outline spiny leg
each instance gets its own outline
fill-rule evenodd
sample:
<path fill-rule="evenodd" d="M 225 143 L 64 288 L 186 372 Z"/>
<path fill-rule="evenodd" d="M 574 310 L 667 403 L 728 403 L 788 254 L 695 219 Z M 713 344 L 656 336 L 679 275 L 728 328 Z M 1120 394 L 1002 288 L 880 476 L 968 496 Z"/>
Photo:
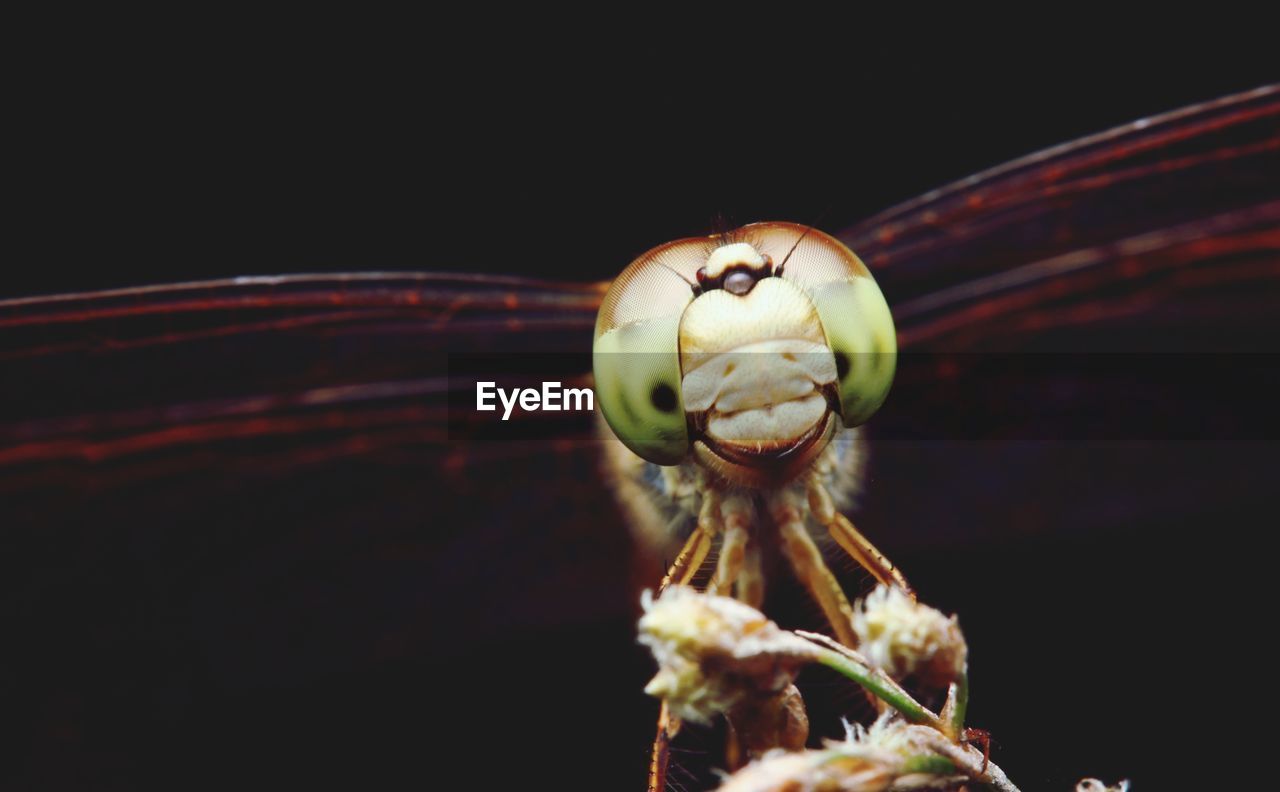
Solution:
<path fill-rule="evenodd" d="M 752 690 L 725 714 L 728 727 L 726 737 L 725 766 L 731 771 L 775 748 L 795 751 L 803 748 L 809 732 L 809 725 L 802 698 L 793 684 L 780 691 Z M 758 609 L 763 599 L 763 562 L 758 538 L 751 535 L 750 528 L 755 520 L 755 511 L 750 498 L 735 494 L 726 498 L 721 511 L 724 534 L 716 575 L 709 590 L 724 595 L 734 594 L 738 600 Z"/>
<path fill-rule="evenodd" d="M 856 561 L 881 583 L 887 586 L 895 586 L 914 597 L 914 592 L 901 572 L 863 536 L 849 520 L 835 508 L 831 498 L 824 485 L 815 477 L 808 481 L 807 492 L 810 509 L 819 523 L 825 526 L 835 541 Z"/>
<path fill-rule="evenodd" d="M 738 598 L 747 605 L 757 609 L 762 608 L 764 597 L 764 580 L 762 551 L 758 539 L 753 537 L 748 542 L 742 570 L 738 577 Z"/>
<path fill-rule="evenodd" d="M 914 598 L 914 591 L 899 569 L 894 565 L 869 542 L 844 515 L 837 511 L 834 522 L 826 526 L 837 543 L 876 578 L 879 582 L 887 586 L 896 586 Z"/>
<path fill-rule="evenodd" d="M 719 497 L 713 492 L 708 492 L 703 499 L 696 526 L 662 580 L 658 592 L 659 596 L 673 581 L 679 585 L 687 585 L 705 560 L 710 550 L 713 537 L 719 527 Z"/>
<path fill-rule="evenodd" d="M 783 549 L 797 576 L 820 606 L 840 642 L 851 648 L 856 648 L 859 642 L 852 628 L 852 608 L 838 582 L 822 558 L 821 553 L 807 532 L 801 508 L 785 492 L 770 500 L 771 516 L 778 527 Z"/>
<path fill-rule="evenodd" d="M 656 735 L 652 748 L 649 770 L 647 792 L 665 792 L 668 765 L 671 734 L 671 718 L 667 702 L 665 698 L 661 703 Z"/>
<path fill-rule="evenodd" d="M 786 494 L 778 497 L 773 508 L 773 516 L 783 540 L 783 548 L 797 575 L 821 606 L 839 641 L 851 649 L 857 648 L 859 640 L 853 628 L 853 611 L 838 581 L 825 563 L 819 550 L 808 533 L 801 509 Z M 886 704 L 869 691 L 864 691 L 871 706 L 878 713 L 883 712 Z"/>
<path fill-rule="evenodd" d="M 702 500 L 697 525 L 665 576 L 659 588 L 660 595 L 673 581 L 679 585 L 688 585 L 708 555 L 713 537 L 721 527 L 721 505 L 719 495 L 713 491 L 706 491 Z M 680 720 L 671 715 L 666 699 L 661 702 L 655 738 L 652 747 L 647 792 L 665 792 L 671 739 L 680 729 Z"/>
<path fill-rule="evenodd" d="M 752 515 L 750 504 L 745 498 L 739 495 L 727 497 L 721 506 L 721 517 L 724 534 L 715 575 L 708 589 L 709 593 L 732 596 L 734 583 L 738 581 L 743 565 L 750 537 L 749 532 Z"/>

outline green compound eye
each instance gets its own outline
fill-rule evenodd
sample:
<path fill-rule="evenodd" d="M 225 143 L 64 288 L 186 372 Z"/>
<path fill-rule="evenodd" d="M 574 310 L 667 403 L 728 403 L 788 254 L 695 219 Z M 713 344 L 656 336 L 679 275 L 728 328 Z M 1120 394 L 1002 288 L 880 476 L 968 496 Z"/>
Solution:
<path fill-rule="evenodd" d="M 895 329 L 887 304 L 874 280 L 867 276 L 814 288 L 810 294 L 821 318 L 829 346 L 835 354 L 844 425 L 851 427 L 864 423 L 876 412 L 886 398 L 894 377 L 897 351 Z"/>
<path fill-rule="evenodd" d="M 764 223 L 745 227 L 761 249 L 770 253 L 777 262 L 786 261 L 781 276 L 804 290 L 817 309 L 829 347 L 835 358 L 841 402 L 841 416 L 845 426 L 852 427 L 866 422 L 884 402 L 894 378 L 897 352 L 895 327 L 886 301 L 869 271 L 857 256 L 838 240 L 817 230 L 790 223 Z"/>
<path fill-rule="evenodd" d="M 593 351 L 593 364 L 598 402 L 608 423 L 620 440 L 638 455 L 652 462 L 667 465 L 677 464 L 685 455 L 689 446 L 685 415 L 680 396 L 680 371 L 677 345 L 678 315 L 667 319 L 656 319 L 613 329 L 597 337 Z"/>
<path fill-rule="evenodd" d="M 689 439 L 682 397 L 678 331 L 681 315 L 694 296 L 690 284 L 705 259 L 706 241 L 680 240 L 654 249 L 632 262 L 608 289 L 598 316 L 593 347 L 593 366 L 597 401 L 608 424 L 621 442 L 644 459 L 662 465 L 678 465 L 689 451 Z"/>

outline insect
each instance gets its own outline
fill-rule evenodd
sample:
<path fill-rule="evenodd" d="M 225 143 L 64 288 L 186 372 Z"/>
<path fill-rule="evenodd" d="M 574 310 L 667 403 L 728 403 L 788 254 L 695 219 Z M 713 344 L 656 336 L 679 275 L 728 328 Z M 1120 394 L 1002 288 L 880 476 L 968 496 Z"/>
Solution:
<path fill-rule="evenodd" d="M 375 273 L 252 277 L 0 302 L 0 510 L 14 652 L 10 677 L 27 680 L 7 706 L 32 724 L 33 753 L 107 743 L 118 755 L 134 755 L 120 734 L 196 752 L 207 742 L 232 755 L 287 738 L 294 750 L 371 757 L 418 727 L 408 714 L 385 727 L 384 704 L 409 698 L 480 729 L 470 705 L 509 670 L 510 656 L 479 663 L 486 647 L 534 644 L 532 636 L 633 613 L 635 587 L 620 573 L 634 553 L 611 493 L 601 486 L 599 434 L 582 413 L 514 413 L 509 423 L 473 409 L 475 381 L 499 379 L 508 387 L 548 379 L 591 385 L 591 336 L 608 286 L 474 275 Z M 864 261 L 891 307 L 899 352 L 892 393 L 870 426 L 873 474 L 857 523 L 896 559 L 965 537 L 984 542 L 1026 530 L 1053 536 L 1126 520 L 1125 503 L 1161 518 L 1192 505 L 1236 499 L 1254 458 L 1218 459 L 1195 489 L 1173 486 L 1187 471 L 1127 462 L 1122 452 L 1050 464 L 1044 442 L 1084 405 L 1107 406 L 1082 430 L 1121 440 L 1176 425 L 1196 437 L 1245 437 L 1251 413 L 1225 410 L 1188 422 L 1240 364 L 1215 358 L 1170 360 L 1169 382 L 1134 376 L 1125 351 L 1270 350 L 1280 269 L 1279 94 L 1265 88 L 1138 122 L 1018 160 L 903 204 L 834 235 Z M 558 696 L 521 682 L 487 710 L 571 713 Z M 221 704 L 220 691 L 244 691 L 292 716 L 286 729 Z M 1127 473 L 1107 511 L 1070 481 L 1106 485 L 1082 469 Z M 522 678 L 555 678 L 581 654 L 565 651 L 544 662 L 530 652 Z M 442 687 L 421 666 L 457 668 L 483 667 L 483 683 Z M 392 679 L 343 698 L 332 679 Z M 600 729 L 599 755 L 613 762 L 625 741 Z M 634 582 L 652 587 L 656 568 L 645 561 Z M 112 762 L 82 747 L 85 761 Z"/>
<path fill-rule="evenodd" d="M 758 505 L 778 521 L 793 567 L 847 641 L 850 608 L 802 526 L 810 511 L 844 548 L 884 582 L 906 585 L 900 574 L 835 508 L 831 491 L 841 481 L 837 469 L 857 467 L 856 439 L 833 445 L 839 423 L 854 428 L 872 415 L 887 395 L 896 361 L 896 341 L 888 307 L 863 263 L 837 240 L 813 229 L 785 223 L 761 223 L 707 239 L 690 239 L 662 246 L 638 258 L 607 292 L 597 325 L 593 368 L 603 417 L 631 453 L 617 450 L 607 456 L 618 489 L 638 488 L 658 474 L 667 478 L 654 494 L 674 505 L 688 492 L 685 508 L 695 524 L 665 581 L 688 582 L 706 557 L 713 536 L 724 530 L 724 541 L 712 589 L 739 594 L 758 607 L 762 600 L 761 551 L 752 533 Z M 644 524 L 653 508 L 643 503 L 633 510 L 633 522 Z M 756 505 L 748 493 L 772 491 L 766 501 Z M 778 490 L 799 478 L 797 489 L 784 493 Z M 663 529 L 654 524 L 640 530 L 652 533 Z M 655 472 L 644 463 L 667 466 Z"/>
<path fill-rule="evenodd" d="M 852 428 L 868 420 L 887 396 L 896 362 L 896 339 L 888 306 L 865 265 L 837 240 L 811 228 L 785 223 L 758 223 L 728 233 L 667 243 L 635 259 L 606 293 L 596 326 L 593 369 L 602 414 L 625 447 L 605 453 L 613 484 L 641 535 L 658 535 L 682 516 L 694 525 L 661 584 L 690 584 L 718 537 L 722 536 L 716 571 L 706 587 L 762 608 L 764 595 L 763 543 L 776 541 L 843 643 L 856 647 L 851 606 L 806 526 L 814 518 L 840 546 L 884 583 L 909 589 L 904 578 L 837 508 L 832 491 L 843 497 L 861 476 L 858 438 L 838 435 L 839 424 Z M 664 790 L 668 736 L 676 726 L 663 705 L 649 789 Z M 765 534 L 763 522 L 771 520 L 777 535 Z"/>

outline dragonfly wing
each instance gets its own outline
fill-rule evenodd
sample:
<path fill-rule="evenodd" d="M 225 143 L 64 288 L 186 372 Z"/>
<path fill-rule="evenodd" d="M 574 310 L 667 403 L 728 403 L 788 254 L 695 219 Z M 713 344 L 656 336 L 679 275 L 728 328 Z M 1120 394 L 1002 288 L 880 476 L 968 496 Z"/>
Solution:
<path fill-rule="evenodd" d="M 973 651 L 974 722 L 996 735 L 997 759 L 1013 778 L 1047 778 L 1064 787 L 1105 765 L 1115 778 L 1179 779 L 1161 742 L 1134 740 L 1128 723 L 1108 717 L 1117 690 L 1152 722 L 1207 722 L 1222 715 L 1167 663 L 1168 653 L 1192 636 L 1249 632 L 1249 560 L 1273 521 L 1277 467 L 1274 395 L 1280 388 L 1274 358 L 1280 334 L 1280 93 L 1270 87 L 1142 121 L 1043 152 L 932 192 L 858 225 L 842 237 L 872 266 L 895 313 L 901 342 L 898 376 L 884 408 L 869 425 L 870 479 L 857 522 L 910 576 L 928 602 L 958 613 Z M 1084 733 L 1092 749 L 1067 759 L 1059 749 Z"/>
<path fill-rule="evenodd" d="M 178 609 L 161 619 L 192 624 L 218 675 L 261 680 L 329 673 L 377 657 L 398 657 L 432 646 L 463 645 L 632 606 L 610 570 L 626 564 L 626 535 L 608 525 L 609 499 L 598 487 L 572 485 L 595 476 L 590 415 L 583 413 L 520 413 L 510 423 L 474 410 L 474 381 L 483 374 L 508 386 L 554 375 L 582 383 L 600 287 L 433 274 L 373 273 L 234 280 L 0 302 L 0 352 L 6 376 L 0 424 L 0 511 L 6 584 L 17 595 L 15 620 L 61 621 L 65 658 L 103 649 L 80 645 L 91 622 L 114 623 L 140 606 Z M 564 585 L 564 570 L 573 569 L 577 584 Z"/>
<path fill-rule="evenodd" d="M 1171 515 L 1219 516 L 1256 498 L 1272 465 L 1265 393 L 1277 384 L 1269 356 L 1280 343 L 1280 88 L 1268 87 L 1144 120 L 1026 157 L 924 195 L 852 227 L 841 237 L 871 265 L 895 311 L 902 353 L 894 392 L 870 426 L 874 485 L 867 489 L 867 530 L 891 532 L 887 550 L 1018 536 L 1149 529 Z M 956 520 L 959 512 L 984 518 Z M 936 497 L 917 497 L 922 486 Z"/>
<path fill-rule="evenodd" d="M 1081 350 L 1098 339 L 1087 327 L 1100 323 L 1142 325 L 1129 337 L 1106 336 L 1104 349 L 1219 349 L 1229 340 L 1235 348 L 1274 348 L 1276 335 L 1257 332 L 1256 320 L 1268 318 L 1266 301 L 1276 273 L 1276 234 L 1280 213 L 1280 87 L 1272 86 L 1150 118 L 1043 151 L 940 188 L 853 226 L 841 236 L 874 269 L 893 307 L 903 347 L 910 350 L 1053 349 Z M 1184 332 L 1193 321 L 1215 321 L 1195 334 Z M 1156 333 L 1150 329 L 1176 324 L 1183 333 Z"/>

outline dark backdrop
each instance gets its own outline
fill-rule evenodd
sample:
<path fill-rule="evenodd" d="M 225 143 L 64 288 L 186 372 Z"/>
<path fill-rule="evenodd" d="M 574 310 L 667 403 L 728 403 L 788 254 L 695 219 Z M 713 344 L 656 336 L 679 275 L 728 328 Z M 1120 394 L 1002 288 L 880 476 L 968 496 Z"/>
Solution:
<path fill-rule="evenodd" d="M 1271 44 L 1240 30 L 1179 39 L 1100 33 L 1052 38 L 901 33 L 812 19 L 740 29 L 671 29 L 631 38 L 610 29 L 570 40 L 512 27 L 460 31 L 444 23 L 388 34 L 356 25 L 336 32 L 293 20 L 211 34 L 202 25 L 174 27 L 167 35 L 103 39 L 82 28 L 29 66 L 30 109 L 13 120 L 32 134 L 17 230 L 0 291 L 4 297 L 244 274 L 389 269 L 512 273 L 578 279 L 608 278 L 649 245 L 709 229 L 713 218 L 815 220 L 831 231 L 930 188 L 1023 154 L 1136 118 L 1261 84 L 1274 77 Z M 561 597 L 590 598 L 588 581 L 615 580 L 600 606 L 562 624 L 557 600 L 534 598 L 484 571 L 501 547 L 454 559 L 418 559 L 432 574 L 474 579 L 511 610 L 477 608 L 465 600 L 417 602 L 451 625 L 489 620 L 500 627 L 440 634 L 408 651 L 381 648 L 352 663 L 332 639 L 309 650 L 219 625 L 254 621 L 219 599 L 136 629 L 195 636 L 201 664 L 156 661 L 128 643 L 93 675 L 67 682 L 58 669 L 11 681 L 7 732 L 21 754 L 11 774 L 34 790 L 51 778 L 68 787 L 241 785 L 292 788 L 339 779 L 345 784 L 640 788 L 655 707 L 639 692 L 652 667 L 633 642 L 632 614 L 620 605 L 625 573 L 598 569 L 626 562 L 621 540 L 614 555 L 563 564 Z M 1201 596 L 1238 580 L 1227 563 L 1266 500 L 1260 473 L 1237 500 L 1204 499 L 1174 522 L 1162 511 L 1123 535 L 1027 535 L 997 543 L 905 547 L 899 559 L 928 599 L 960 614 L 974 648 L 974 722 L 994 731 L 997 759 L 1028 789 L 1065 789 L 1084 772 L 1158 783 L 1205 770 L 1187 745 L 1216 729 L 1217 695 L 1189 687 L 1184 677 L 1217 667 L 1225 621 Z M 37 637 L 56 632 L 61 610 L 22 611 L 29 657 L 45 657 Z M 813 679 L 826 732 L 849 694 L 830 678 Z M 1038 658 L 1052 656 L 1059 672 L 1069 651 L 1082 658 L 1078 675 L 1044 677 Z M 133 553 L 165 561 L 166 547 L 135 536 Z M 1208 469 L 1243 439 L 1236 435 L 1202 453 Z M 51 642 L 48 654 L 76 653 L 83 642 L 75 636 Z M 1264 361 L 1238 372 L 1237 387 L 1272 368 Z M 1009 496 L 997 487 L 968 497 L 977 506 Z M 805 607 L 782 583 L 779 609 Z M 291 506 L 279 501 L 261 507 L 287 523 Z M 716 739 L 692 735 L 690 749 L 716 751 Z M 359 625 L 359 601 L 334 619 Z M 319 482 L 308 497 L 342 502 Z M 96 661 L 87 656 L 65 673 L 85 675 Z M 1217 546 L 1199 545 L 1207 519 Z M 1142 436 L 1126 440 L 1157 447 L 1166 438 Z M 256 599 L 246 594 L 234 608 L 252 612 Z M 1271 447 L 1248 447 L 1262 465 Z"/>
<path fill-rule="evenodd" d="M 33 244 L 8 266 L 0 294 L 16 295 L 231 275 L 357 269 L 421 269 L 516 273 L 588 279 L 610 277 L 637 253 L 668 239 L 705 231 L 716 214 L 744 223 L 764 218 L 816 221 L 832 231 L 929 189 L 1027 153 L 1141 117 L 1263 84 L 1274 74 L 1268 49 L 1244 31 L 1207 32 L 1190 39 L 1097 32 L 1032 38 L 904 33 L 800 20 L 791 34 L 768 35 L 756 26 L 667 30 L 628 37 L 618 30 L 574 41 L 510 29 L 395 36 L 359 29 L 339 38 L 298 24 L 237 33 L 215 44 L 195 32 L 171 39 L 107 44 L 92 37 L 63 46 L 97 45 L 84 56 L 48 57 L 31 69 L 35 106 L 21 118 L 37 143 L 24 158 L 38 178 L 25 186 L 18 229 Z"/>

